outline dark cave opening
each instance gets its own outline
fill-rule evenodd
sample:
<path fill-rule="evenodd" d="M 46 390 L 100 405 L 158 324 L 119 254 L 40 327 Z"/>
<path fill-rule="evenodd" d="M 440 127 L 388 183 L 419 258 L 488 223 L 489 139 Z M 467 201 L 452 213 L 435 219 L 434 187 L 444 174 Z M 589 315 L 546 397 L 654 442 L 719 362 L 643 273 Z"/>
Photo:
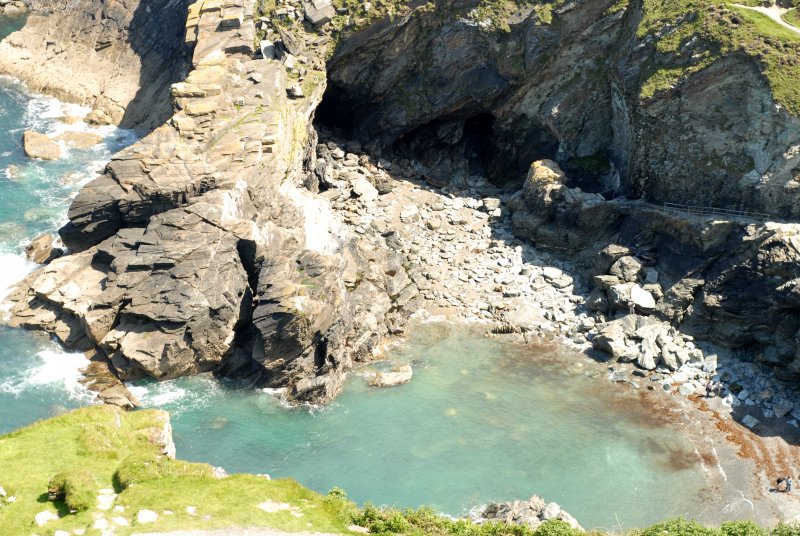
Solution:
<path fill-rule="evenodd" d="M 375 111 L 381 106 L 362 96 L 356 96 L 330 83 L 316 112 L 314 124 L 324 140 L 326 133 L 346 142 L 349 152 L 365 152 L 373 156 L 413 162 L 419 175 L 434 186 L 458 185 L 465 177 L 473 175 L 487 176 L 494 184 L 513 187 L 521 184 L 532 161 L 544 158 L 554 158 L 558 149 L 558 141 L 545 127 L 515 122 L 510 130 L 500 124 L 496 117 L 488 111 L 471 107 L 436 118 L 424 124 L 408 124 L 395 135 L 390 132 L 381 132 L 379 136 L 370 134 L 376 130 L 371 118 L 381 115 Z"/>

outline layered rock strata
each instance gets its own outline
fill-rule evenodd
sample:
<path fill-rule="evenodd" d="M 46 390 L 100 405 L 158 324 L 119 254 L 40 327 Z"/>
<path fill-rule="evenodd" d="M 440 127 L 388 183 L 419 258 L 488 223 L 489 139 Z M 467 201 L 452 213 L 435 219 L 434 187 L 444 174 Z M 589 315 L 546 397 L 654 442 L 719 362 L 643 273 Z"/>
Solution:
<path fill-rule="evenodd" d="M 444 0 L 371 25 L 341 43 L 329 63 L 330 90 L 326 100 L 348 120 L 342 124 L 358 141 L 374 146 L 401 145 L 419 156 L 424 165 L 423 174 L 440 185 L 470 170 L 464 164 L 470 160 L 485 167 L 496 181 L 520 181 L 532 161 L 544 158 L 557 160 L 569 173 L 574 184 L 592 192 L 621 194 L 662 204 L 667 202 L 747 210 L 794 218 L 800 216 L 800 120 L 777 104 L 756 57 L 732 50 L 700 70 L 691 65 L 708 56 L 704 36 L 684 36 L 677 57 L 662 51 L 679 21 L 664 20 L 661 34 L 642 28 L 644 3 L 609 0 L 529 3 L 505 17 L 509 28 L 498 28 L 495 20 L 481 18 L 481 3 L 473 0 Z M 687 73 L 685 79 L 671 88 L 644 98 L 642 89 L 653 68 Z M 734 20 L 737 14 L 722 6 L 715 16 Z M 699 16 L 687 6 L 685 19 Z"/>
<path fill-rule="evenodd" d="M 162 124 L 172 114 L 166 96 L 170 85 L 185 77 L 188 57 L 183 35 L 188 0 L 159 1 L 153 0 L 126 0 L 102 3 L 91 0 L 28 0 L 30 11 L 24 28 L 0 42 L 0 71 L 24 80 L 31 90 L 51 94 L 62 100 L 92 107 L 97 111 L 92 117 L 93 121 L 118 124 L 145 132 Z"/>
<path fill-rule="evenodd" d="M 324 90 L 323 78 L 309 72 L 312 59 L 323 54 L 325 41 L 307 40 L 299 30 L 292 43 L 309 68 L 292 66 L 272 58 L 256 58 L 253 3 L 202 0 L 189 7 L 185 45 L 193 50 L 189 76 L 171 86 L 172 118 L 137 143 L 114 156 L 104 172 L 80 191 L 69 211 L 70 222 L 59 233 L 72 254 L 56 260 L 27 278 L 13 297 L 12 324 L 49 331 L 70 348 L 97 349 L 108 358 L 115 373 L 124 380 L 147 376 L 163 379 L 213 370 L 271 387 L 290 387 L 294 399 L 323 401 L 335 395 L 353 359 L 367 358 L 386 331 L 385 318 L 390 312 L 400 324 L 408 313 L 390 299 L 388 287 L 397 273 L 405 270 L 402 258 L 390 252 L 379 234 L 358 241 L 349 236 L 323 199 L 300 185 L 310 178 L 302 171 L 317 138 L 308 125 Z M 290 90 L 298 74 L 306 79 L 300 92 Z"/>

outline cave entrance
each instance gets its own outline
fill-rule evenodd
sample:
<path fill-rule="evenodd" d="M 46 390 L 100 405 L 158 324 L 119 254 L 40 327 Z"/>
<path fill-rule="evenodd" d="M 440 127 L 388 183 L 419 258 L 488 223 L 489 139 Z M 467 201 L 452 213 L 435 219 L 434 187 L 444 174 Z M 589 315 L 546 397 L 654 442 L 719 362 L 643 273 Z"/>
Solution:
<path fill-rule="evenodd" d="M 521 118 L 508 122 L 500 120 L 480 102 L 464 103 L 459 110 L 451 111 L 421 124 L 409 121 L 404 123 L 397 118 L 416 114 L 406 114 L 397 104 L 378 100 L 365 87 L 352 88 L 340 86 L 331 80 L 316 113 L 314 122 L 323 142 L 328 135 L 340 142 L 351 152 L 363 152 L 390 160 L 407 160 L 413 163 L 418 175 L 434 186 L 462 186 L 466 177 L 478 175 L 486 177 L 495 185 L 519 187 L 524 179 L 531 162 L 544 158 L 555 159 L 559 146 L 558 139 L 546 126 Z M 393 126 L 384 127 L 386 121 Z"/>

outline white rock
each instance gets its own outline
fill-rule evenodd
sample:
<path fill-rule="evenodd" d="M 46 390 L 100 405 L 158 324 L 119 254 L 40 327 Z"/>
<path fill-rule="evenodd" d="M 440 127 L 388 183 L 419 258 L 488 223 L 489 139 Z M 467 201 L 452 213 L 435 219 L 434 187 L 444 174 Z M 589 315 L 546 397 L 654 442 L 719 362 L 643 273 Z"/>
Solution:
<path fill-rule="evenodd" d="M 557 268 L 548 266 L 544 268 L 542 273 L 544 277 L 550 280 L 555 280 L 561 278 L 563 274 L 563 271 Z"/>
<path fill-rule="evenodd" d="M 58 519 L 58 515 L 50 510 L 45 510 L 35 515 L 35 521 L 38 526 L 43 526 L 50 521 Z"/>
<path fill-rule="evenodd" d="M 113 523 L 118 526 L 129 526 L 129 522 L 123 517 L 113 517 L 112 520 Z"/>
<path fill-rule="evenodd" d="M 70 536 L 70 533 L 66 531 L 62 530 L 57 530 L 54 532 L 54 536 Z"/>
<path fill-rule="evenodd" d="M 370 381 L 370 385 L 377 387 L 385 387 L 398 385 L 410 381 L 413 375 L 413 371 L 410 365 L 406 364 L 398 367 L 394 367 L 391 372 L 380 372 L 376 373 L 375 377 Z"/>
<path fill-rule="evenodd" d="M 754 417 L 750 415 L 745 415 L 742 419 L 742 424 L 751 429 L 754 429 L 759 423 L 760 425 L 760 421 Z"/>
<path fill-rule="evenodd" d="M 656 303 L 651 293 L 643 288 L 639 285 L 634 285 L 631 289 L 630 296 L 631 294 L 631 301 L 639 308 L 647 312 L 652 311 L 655 307 Z"/>
<path fill-rule="evenodd" d="M 277 512 L 291 509 L 291 505 L 287 503 L 279 502 L 269 500 L 264 502 L 257 505 L 258 508 L 268 513 L 275 513 Z"/>
<path fill-rule="evenodd" d="M 352 181 L 352 191 L 355 196 L 366 202 L 371 202 L 378 198 L 379 194 L 378 190 L 364 177 L 358 177 Z"/>
<path fill-rule="evenodd" d="M 95 520 L 92 526 L 94 529 L 101 530 L 107 529 L 109 527 L 109 523 L 107 519 L 103 518 L 102 518 Z"/>
<path fill-rule="evenodd" d="M 155 522 L 158 518 L 158 514 L 151 510 L 144 509 L 137 512 L 137 522 L 142 523 Z"/>

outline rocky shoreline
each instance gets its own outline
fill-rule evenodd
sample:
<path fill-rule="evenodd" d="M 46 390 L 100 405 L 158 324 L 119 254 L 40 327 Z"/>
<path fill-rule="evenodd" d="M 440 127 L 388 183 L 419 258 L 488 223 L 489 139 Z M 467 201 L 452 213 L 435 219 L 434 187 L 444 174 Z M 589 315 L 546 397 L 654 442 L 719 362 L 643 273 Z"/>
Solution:
<path fill-rule="evenodd" d="M 68 19 L 52 50 L 37 50 L 46 19 L 38 3 L 27 27 L 0 44 L 0 70 L 25 78 L 30 66 L 51 57 L 81 58 L 90 46 L 98 66 L 116 49 L 137 56 L 132 71 L 118 73 L 121 91 L 113 94 L 90 85 L 57 89 L 31 79 L 33 88 L 93 104 L 95 120 L 131 124 L 150 132 L 135 145 L 114 156 L 104 173 L 85 187 L 73 203 L 61 237 L 70 252 L 27 277 L 12 296 L 12 325 L 51 332 L 67 347 L 95 353 L 105 380 L 95 382 L 123 405 L 136 405 L 120 382 L 148 376 L 163 379 L 210 371 L 265 387 L 288 387 L 292 401 L 320 403 L 334 398 L 355 363 L 369 361 L 386 338 L 402 336 L 407 319 L 420 311 L 457 322 L 480 321 L 496 336 L 548 337 L 609 364 L 609 379 L 636 388 L 669 391 L 685 397 L 704 395 L 707 381 L 722 382 L 722 403 L 738 411 L 737 420 L 754 429 L 764 420 L 779 419 L 795 428 L 800 414 L 797 380 L 798 249 L 795 225 L 700 217 L 583 189 L 552 160 L 535 159 L 522 186 L 498 186 L 481 174 L 448 167 L 447 180 L 424 159 L 361 144 L 312 121 L 325 89 L 325 60 L 333 35 L 322 15 L 296 2 L 272 13 L 260 14 L 249 0 L 224 5 L 202 0 L 186 7 L 185 36 L 178 42 L 171 33 L 144 55 L 127 49 L 126 33 L 141 30 L 132 43 L 156 30 L 134 0 L 122 17 L 131 27 L 92 26 L 88 44 Z M 455 146 L 464 135 L 464 122 L 437 126 L 436 138 Z M 752 297 L 756 311 L 742 309 Z M 97 37 L 113 35 L 108 47 Z"/>
<path fill-rule="evenodd" d="M 611 379 L 660 389 L 701 395 L 708 380 L 724 382 L 723 398 L 728 405 L 760 406 L 764 417 L 800 416 L 795 388 L 779 385 L 770 389 L 759 365 L 738 362 L 745 350 L 729 351 L 700 342 L 677 327 L 698 309 L 690 279 L 677 281 L 651 260 L 636 257 L 642 245 L 593 247 L 610 226 L 591 226 L 592 217 L 607 223 L 626 209 L 635 221 L 637 208 L 568 186 L 571 180 L 554 161 L 535 161 L 521 190 L 495 187 L 485 176 L 456 173 L 444 186 L 423 162 L 399 156 L 371 157 L 360 145 L 323 130 L 320 144 L 308 124 L 325 88 L 318 71 L 329 37 L 321 18 L 317 35 L 285 21 L 301 18 L 302 6 L 270 18 L 257 17 L 250 2 L 231 5 L 225 10 L 198 2 L 190 8 L 184 49 L 193 50 L 191 75 L 171 88 L 172 118 L 131 148 L 115 156 L 105 173 L 82 190 L 69 211 L 70 222 L 60 233 L 71 253 L 28 277 L 15 295 L 12 324 L 51 332 L 66 345 L 108 358 L 108 369 L 123 380 L 148 376 L 167 378 L 210 370 L 268 387 L 290 387 L 294 400 L 319 402 L 334 397 L 353 362 L 368 360 L 385 336 L 402 336 L 405 319 L 420 309 L 457 320 L 482 320 L 497 334 L 523 333 L 525 337 L 556 336 L 570 347 L 614 361 Z M 257 34 L 278 40 L 268 57 L 259 59 L 252 41 Z M 40 16 L 4 45 L 26 50 L 25 36 L 36 30 Z M 212 257 L 205 247 L 186 247 L 195 243 L 217 243 Z M 671 214 L 673 224 L 704 225 Z M 83 44 L 64 51 L 71 58 Z M 180 48 L 171 42 L 158 52 Z M 735 223 L 721 226 L 730 235 Z"/>

